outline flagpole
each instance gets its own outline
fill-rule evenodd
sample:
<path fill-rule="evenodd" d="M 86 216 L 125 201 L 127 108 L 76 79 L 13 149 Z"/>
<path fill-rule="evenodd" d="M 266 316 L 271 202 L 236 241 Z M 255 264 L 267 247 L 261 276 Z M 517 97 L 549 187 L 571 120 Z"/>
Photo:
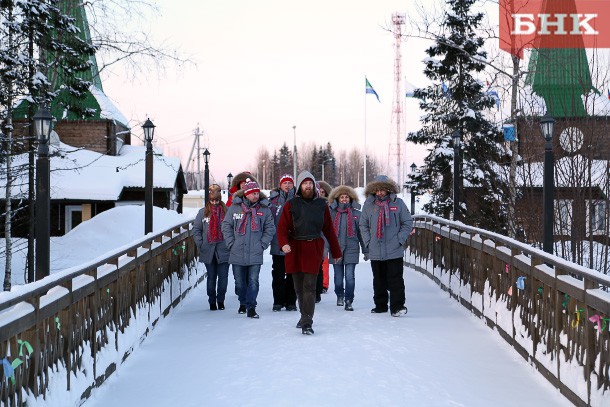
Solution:
<path fill-rule="evenodd" d="M 365 102 L 364 105 L 364 162 L 363 185 L 366 186 L 367 164 L 367 95 L 365 90 L 364 97 Z M 365 83 L 366 81 L 366 75 L 365 77 Z"/>

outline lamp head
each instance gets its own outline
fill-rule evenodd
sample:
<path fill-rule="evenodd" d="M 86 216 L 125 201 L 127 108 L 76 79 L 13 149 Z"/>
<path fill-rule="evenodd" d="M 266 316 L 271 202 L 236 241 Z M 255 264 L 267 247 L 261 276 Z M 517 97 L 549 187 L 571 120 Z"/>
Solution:
<path fill-rule="evenodd" d="M 411 168 L 411 172 L 414 173 L 415 173 L 416 169 L 417 169 L 417 165 L 414 163 L 412 163 L 410 167 Z"/>
<path fill-rule="evenodd" d="M 46 143 L 49 139 L 54 119 L 49 110 L 44 107 L 39 107 L 36 113 L 33 117 L 34 127 L 36 135 L 40 142 Z"/>
<path fill-rule="evenodd" d="M 205 164 L 208 164 L 209 160 L 209 156 L 210 154 L 207 148 L 205 148 L 203 153 L 204 159 Z"/>
<path fill-rule="evenodd" d="M 144 133 L 144 137 L 146 142 L 152 143 L 154 136 L 154 130 L 156 126 L 147 118 L 145 122 L 142 126 Z"/>
<path fill-rule="evenodd" d="M 459 130 L 455 130 L 452 134 L 452 137 L 454 144 L 458 144 L 459 143 L 461 139 L 461 135 Z"/>
<path fill-rule="evenodd" d="M 540 123 L 541 132 L 546 141 L 550 141 L 553 135 L 554 129 L 555 119 L 548 115 L 548 113 L 543 117 L 541 118 Z"/>

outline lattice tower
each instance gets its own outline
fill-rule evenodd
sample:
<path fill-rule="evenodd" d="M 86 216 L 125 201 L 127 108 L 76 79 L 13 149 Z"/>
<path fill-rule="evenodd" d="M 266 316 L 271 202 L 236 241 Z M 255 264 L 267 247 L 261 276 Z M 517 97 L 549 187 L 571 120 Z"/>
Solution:
<path fill-rule="evenodd" d="M 404 107 L 404 94 L 402 84 L 402 56 L 401 49 L 402 27 L 405 23 L 405 13 L 393 13 L 392 18 L 395 56 L 394 65 L 394 94 L 391 121 L 391 131 L 389 140 L 388 169 L 389 173 L 392 174 L 392 167 L 396 166 L 394 178 L 402 190 L 403 179 L 401 165 L 402 167 L 402 159 L 401 154 L 404 136 L 402 131 L 404 116 L 403 105 Z"/>

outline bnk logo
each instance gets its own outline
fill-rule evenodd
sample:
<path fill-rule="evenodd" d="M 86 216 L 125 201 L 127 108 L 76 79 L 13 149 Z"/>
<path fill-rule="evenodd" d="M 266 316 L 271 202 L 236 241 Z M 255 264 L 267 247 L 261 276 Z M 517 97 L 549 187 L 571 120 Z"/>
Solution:
<path fill-rule="evenodd" d="M 500 0 L 500 48 L 510 53 L 521 57 L 524 49 L 529 48 L 610 48 L 610 1 L 605 0 Z"/>

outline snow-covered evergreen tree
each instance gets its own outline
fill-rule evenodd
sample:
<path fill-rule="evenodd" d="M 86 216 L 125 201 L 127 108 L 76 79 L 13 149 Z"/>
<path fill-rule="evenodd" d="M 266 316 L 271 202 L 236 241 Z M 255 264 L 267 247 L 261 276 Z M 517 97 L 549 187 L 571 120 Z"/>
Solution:
<path fill-rule="evenodd" d="M 434 84 L 426 88 L 416 90 L 414 95 L 420 99 L 420 108 L 426 113 L 422 118 L 422 129 L 408 134 L 408 140 L 418 144 L 424 144 L 433 146 L 423 166 L 411 182 L 419 193 L 432 189 L 432 200 L 423 208 L 428 212 L 449 218 L 453 207 L 452 181 L 453 177 L 453 146 L 452 135 L 456 130 L 461 133 L 462 178 L 461 209 L 459 219 L 484 228 L 501 232 L 505 230 L 506 218 L 504 205 L 507 185 L 500 176 L 499 165 L 507 160 L 500 143 L 502 135 L 498 127 L 485 118 L 485 112 L 495 107 L 495 99 L 486 93 L 484 85 L 476 76 L 484 70 L 486 54 L 483 48 L 484 40 L 476 33 L 483 17 L 481 13 L 471 11 L 476 0 L 446 1 L 447 7 L 443 23 L 435 44 L 426 50 L 429 57 L 425 59 L 424 73 Z"/>

